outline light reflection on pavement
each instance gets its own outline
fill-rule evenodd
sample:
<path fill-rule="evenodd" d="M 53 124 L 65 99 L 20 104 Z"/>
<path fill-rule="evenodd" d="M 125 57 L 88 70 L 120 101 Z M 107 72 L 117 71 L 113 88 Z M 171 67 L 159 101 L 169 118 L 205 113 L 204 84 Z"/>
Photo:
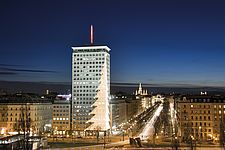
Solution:
<path fill-rule="evenodd" d="M 141 135 L 139 135 L 142 140 L 145 140 L 152 136 L 153 136 L 154 132 L 154 125 L 161 112 L 163 108 L 163 104 L 160 104 L 156 111 L 155 111 L 153 116 L 152 117 L 147 123 L 143 130 L 140 134 Z"/>

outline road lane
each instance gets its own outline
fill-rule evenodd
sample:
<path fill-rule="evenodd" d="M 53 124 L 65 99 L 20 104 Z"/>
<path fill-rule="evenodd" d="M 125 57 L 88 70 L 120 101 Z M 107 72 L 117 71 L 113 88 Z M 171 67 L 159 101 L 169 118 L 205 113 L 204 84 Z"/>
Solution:
<path fill-rule="evenodd" d="M 153 136 L 154 132 L 154 125 L 161 112 L 163 108 L 163 104 L 160 104 L 156 111 L 155 110 L 154 114 L 150 120 L 148 121 L 143 130 L 139 135 L 142 140 L 145 140 Z"/>

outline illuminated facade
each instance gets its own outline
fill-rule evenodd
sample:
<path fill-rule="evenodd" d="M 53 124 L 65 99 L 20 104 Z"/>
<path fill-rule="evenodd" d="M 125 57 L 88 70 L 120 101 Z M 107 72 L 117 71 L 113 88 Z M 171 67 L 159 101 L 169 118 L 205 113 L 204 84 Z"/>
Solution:
<path fill-rule="evenodd" d="M 138 113 L 140 113 L 146 109 L 148 109 L 151 105 L 151 95 L 149 95 L 147 89 L 145 91 L 142 87 L 142 85 L 140 82 L 138 90 L 135 91 L 135 96 L 137 100 L 138 98 L 141 102 L 141 105 L 138 111 L 140 112 Z"/>
<path fill-rule="evenodd" d="M 152 98 L 152 105 L 153 105 L 157 102 L 162 102 L 163 104 L 165 97 L 163 95 L 157 94 L 158 95 L 153 95 Z"/>
<path fill-rule="evenodd" d="M 137 96 L 138 95 L 144 96 L 142 95 L 148 95 L 148 94 L 147 90 L 143 90 L 141 83 L 140 82 L 138 90 L 135 91 L 135 95 Z"/>
<path fill-rule="evenodd" d="M 109 53 L 110 49 L 106 46 L 98 46 L 90 45 L 92 46 L 72 47 L 73 51 L 72 56 L 72 126 L 73 130 L 81 131 L 98 130 L 106 130 L 110 129 L 109 99 L 110 93 L 110 55 Z"/>
<path fill-rule="evenodd" d="M 196 141 L 200 142 L 206 142 L 210 141 L 215 142 L 219 142 L 223 137 L 224 139 L 225 125 L 224 127 L 225 121 L 225 99 L 224 97 L 216 96 L 198 95 L 200 96 L 186 96 L 177 102 L 177 111 L 179 126 L 178 134 L 181 138 L 182 141 L 198 140 Z"/>
<path fill-rule="evenodd" d="M 70 126 L 70 113 L 71 108 L 70 101 L 68 100 L 55 100 L 53 104 L 53 117 L 52 128 L 54 132 L 52 133 L 55 135 L 67 135 L 69 134 Z"/>
<path fill-rule="evenodd" d="M 138 110 L 140 109 L 140 100 L 136 99 L 133 99 L 133 97 L 128 95 L 122 95 L 118 94 L 113 96 L 112 97 L 110 103 L 111 110 L 112 122 L 112 126 L 113 128 L 118 126 L 119 125 L 123 123 L 125 123 L 133 117 L 138 114 Z"/>
<path fill-rule="evenodd" d="M 7 95 L 0 97 L 0 126 L 1 134 L 16 134 L 24 131 L 24 129 L 27 133 L 28 131 L 32 134 L 40 134 L 40 133 L 45 131 L 50 130 L 52 121 L 52 104 L 50 100 L 33 97 L 21 94 L 17 94 L 19 95 Z M 22 127 L 24 122 L 25 122 L 25 124 L 26 128 Z"/>

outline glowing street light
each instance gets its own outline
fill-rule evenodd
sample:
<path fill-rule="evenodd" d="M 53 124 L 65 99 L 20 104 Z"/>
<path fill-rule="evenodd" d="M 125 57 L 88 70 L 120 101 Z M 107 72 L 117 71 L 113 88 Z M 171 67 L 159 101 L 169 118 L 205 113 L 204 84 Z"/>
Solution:
<path fill-rule="evenodd" d="M 4 128 L 1 129 L 1 134 L 4 135 L 6 134 L 6 129 Z"/>
<path fill-rule="evenodd" d="M 199 141 L 201 137 L 201 128 L 203 127 L 199 126 Z"/>

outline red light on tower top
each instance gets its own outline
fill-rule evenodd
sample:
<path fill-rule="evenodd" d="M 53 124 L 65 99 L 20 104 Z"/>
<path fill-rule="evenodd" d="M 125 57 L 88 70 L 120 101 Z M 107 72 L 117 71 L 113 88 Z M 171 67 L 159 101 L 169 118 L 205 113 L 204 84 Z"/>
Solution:
<path fill-rule="evenodd" d="M 91 25 L 90 36 L 90 41 L 92 45 L 94 41 L 94 38 L 93 31 L 94 33 L 93 29 L 93 25 Z"/>

